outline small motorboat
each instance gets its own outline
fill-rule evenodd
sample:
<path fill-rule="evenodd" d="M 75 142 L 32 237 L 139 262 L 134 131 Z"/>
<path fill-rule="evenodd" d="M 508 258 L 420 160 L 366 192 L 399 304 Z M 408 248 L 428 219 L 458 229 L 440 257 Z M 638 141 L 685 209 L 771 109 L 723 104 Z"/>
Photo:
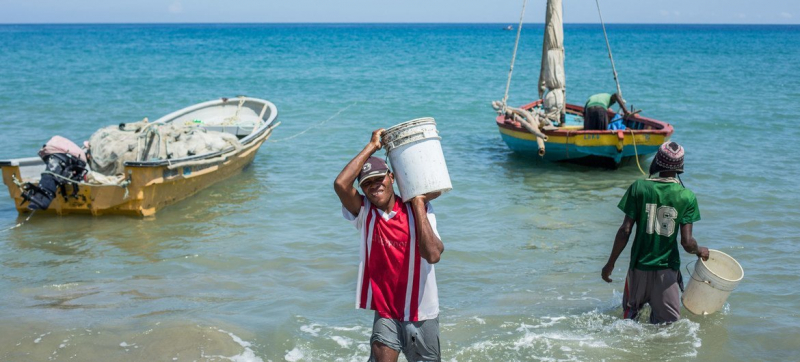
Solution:
<path fill-rule="evenodd" d="M 104 137 L 90 139 L 89 154 L 99 159 L 103 145 L 99 142 L 118 128 L 129 133 L 139 143 L 130 143 L 125 150 L 130 150 L 133 159 L 115 161 L 116 167 L 111 163 L 95 162 L 91 156 L 85 164 L 66 153 L 58 154 L 60 158 L 45 156 L 13 159 L 0 161 L 3 179 L 19 213 L 27 213 L 35 210 L 62 215 L 67 214 L 89 214 L 96 215 L 117 214 L 143 216 L 152 215 L 165 206 L 175 203 L 238 173 L 253 161 L 258 150 L 278 125 L 276 106 L 267 100 L 245 97 L 219 99 L 197 104 L 166 115 L 153 122 L 146 121 L 109 127 L 96 132 Z M 207 147 L 189 148 L 176 142 L 178 138 L 200 139 L 208 134 L 217 134 L 228 143 L 216 143 L 221 146 L 209 152 Z M 44 191 L 40 181 L 58 184 L 61 192 Z M 36 190 L 51 197 L 45 202 L 36 202 Z M 104 167 L 109 168 L 102 174 L 96 172 Z M 109 142 L 105 146 L 114 147 L 117 142 Z M 72 170 L 70 175 L 63 174 L 64 169 Z M 81 166 L 57 166 L 71 165 L 70 160 Z"/>

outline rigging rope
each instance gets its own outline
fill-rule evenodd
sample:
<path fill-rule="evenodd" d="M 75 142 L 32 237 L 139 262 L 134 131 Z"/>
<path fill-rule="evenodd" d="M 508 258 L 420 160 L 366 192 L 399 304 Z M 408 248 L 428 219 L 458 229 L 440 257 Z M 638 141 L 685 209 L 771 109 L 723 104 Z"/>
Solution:
<path fill-rule="evenodd" d="M 121 182 L 116 184 L 97 184 L 89 183 L 82 181 L 76 181 L 58 174 L 54 173 L 50 171 L 45 171 L 41 174 L 48 174 L 56 178 L 62 179 L 67 183 L 74 183 L 80 185 L 92 187 L 99 187 L 103 186 L 118 187 L 125 188 L 127 193 L 127 187 L 130 183 L 130 179 L 125 179 Z"/>
<path fill-rule="evenodd" d="M 511 62 L 510 67 L 507 83 L 504 96 L 502 102 L 503 107 L 502 112 L 505 113 L 508 96 L 512 74 L 520 37 L 527 0 L 524 0 L 517 32 L 514 49 Z"/>
<path fill-rule="evenodd" d="M 609 57 L 611 62 L 614 79 L 616 83 L 617 91 L 618 96 L 623 99 L 621 90 L 620 85 L 618 79 L 618 75 L 615 66 L 606 30 L 600 9 L 599 0 L 596 0 L 597 7 L 605 39 L 608 51 Z"/>
<path fill-rule="evenodd" d="M 268 140 L 268 142 L 279 142 L 289 140 L 297 137 L 307 132 L 312 129 L 320 126 L 334 118 L 351 107 L 357 104 L 359 102 L 354 100 L 354 102 L 338 111 L 333 115 L 327 119 L 317 123 L 298 133 L 289 137 L 284 138 L 276 140 Z"/>
<path fill-rule="evenodd" d="M 146 158 L 150 155 L 152 146 L 155 141 L 155 136 L 158 136 L 158 140 L 155 155 L 159 155 L 160 151 L 161 135 L 158 128 L 164 123 L 149 123 L 143 127 L 137 139 L 137 161 L 148 161 Z"/>

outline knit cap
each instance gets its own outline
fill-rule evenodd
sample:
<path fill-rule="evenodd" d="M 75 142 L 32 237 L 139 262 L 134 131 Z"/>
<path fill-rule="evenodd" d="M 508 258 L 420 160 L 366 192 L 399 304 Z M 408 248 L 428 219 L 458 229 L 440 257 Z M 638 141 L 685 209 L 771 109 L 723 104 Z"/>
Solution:
<path fill-rule="evenodd" d="M 663 172 L 668 172 L 673 171 L 679 174 L 684 172 L 684 148 L 675 142 L 665 142 L 660 147 L 650 166 L 650 173 L 651 175 Z"/>

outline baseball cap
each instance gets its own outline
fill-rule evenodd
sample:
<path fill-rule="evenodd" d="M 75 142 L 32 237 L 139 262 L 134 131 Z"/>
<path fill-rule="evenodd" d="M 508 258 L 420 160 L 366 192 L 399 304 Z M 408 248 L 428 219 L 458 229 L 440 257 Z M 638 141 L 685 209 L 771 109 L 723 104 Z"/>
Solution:
<path fill-rule="evenodd" d="M 389 171 L 388 166 L 383 159 L 376 157 L 370 156 L 363 166 L 361 171 L 358 177 L 358 185 L 360 186 L 365 180 L 376 177 L 382 177 L 386 175 Z"/>

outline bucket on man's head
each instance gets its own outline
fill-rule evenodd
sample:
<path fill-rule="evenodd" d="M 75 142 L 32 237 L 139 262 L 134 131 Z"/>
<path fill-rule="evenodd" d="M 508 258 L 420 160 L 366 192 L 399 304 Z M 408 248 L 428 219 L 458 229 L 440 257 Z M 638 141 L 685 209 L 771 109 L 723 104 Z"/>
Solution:
<path fill-rule="evenodd" d="M 402 200 L 406 202 L 417 196 L 433 192 L 445 192 L 451 190 L 452 186 L 442 150 L 439 135 L 434 118 L 427 117 L 412 120 L 394 126 L 386 130 L 382 136 L 382 142 L 386 149 L 391 167 L 396 179 Z"/>
<path fill-rule="evenodd" d="M 686 309 L 695 314 L 702 315 L 711 314 L 721 309 L 730 294 L 743 278 L 744 274 L 742 267 L 736 260 L 727 254 L 717 250 L 709 249 L 709 258 L 706 262 L 699 258 L 682 297 L 683 304 Z"/>

